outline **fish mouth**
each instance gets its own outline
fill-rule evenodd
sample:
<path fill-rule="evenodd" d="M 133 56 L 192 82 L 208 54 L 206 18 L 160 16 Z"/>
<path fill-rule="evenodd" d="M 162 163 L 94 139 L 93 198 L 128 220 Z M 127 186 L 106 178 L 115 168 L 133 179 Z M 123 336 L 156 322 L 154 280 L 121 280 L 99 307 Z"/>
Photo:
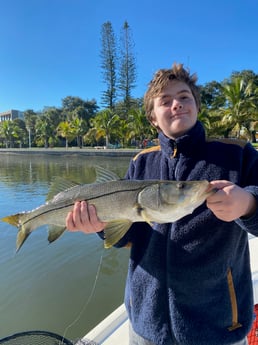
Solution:
<path fill-rule="evenodd" d="M 215 191 L 211 184 L 207 181 L 206 180 L 207 184 L 200 186 L 196 188 L 196 194 L 197 198 L 200 197 L 206 196 L 204 197 L 206 198 L 211 195 L 214 194 Z"/>
<path fill-rule="evenodd" d="M 218 190 L 219 189 L 215 188 L 209 183 L 207 187 L 208 188 L 206 188 L 198 195 L 203 196 L 205 196 L 205 200 L 209 197 L 217 192 Z"/>
<path fill-rule="evenodd" d="M 205 192 L 209 194 L 212 194 L 217 192 L 219 190 L 213 186 L 209 181 L 206 189 Z"/>

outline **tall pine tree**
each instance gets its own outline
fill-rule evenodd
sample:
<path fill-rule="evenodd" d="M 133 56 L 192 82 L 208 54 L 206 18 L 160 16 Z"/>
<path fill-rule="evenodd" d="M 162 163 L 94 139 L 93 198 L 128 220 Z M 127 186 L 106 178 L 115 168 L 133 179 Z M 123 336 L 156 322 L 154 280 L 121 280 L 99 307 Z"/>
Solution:
<path fill-rule="evenodd" d="M 102 46 L 100 55 L 101 59 L 101 65 L 102 71 L 103 81 L 106 85 L 106 90 L 102 94 L 102 98 L 101 96 L 102 103 L 106 108 L 113 109 L 115 105 L 116 97 L 116 73 L 117 55 L 116 40 L 115 36 L 111 22 L 108 21 L 102 25 L 101 32 L 101 42 Z"/>
<path fill-rule="evenodd" d="M 118 85 L 119 95 L 122 97 L 125 109 L 127 113 L 130 109 L 132 104 L 132 95 L 131 97 L 132 90 L 135 86 L 136 78 L 136 65 L 134 51 L 134 42 L 133 42 L 131 30 L 127 21 L 125 21 L 122 30 L 121 29 L 120 46 L 119 62 Z"/>

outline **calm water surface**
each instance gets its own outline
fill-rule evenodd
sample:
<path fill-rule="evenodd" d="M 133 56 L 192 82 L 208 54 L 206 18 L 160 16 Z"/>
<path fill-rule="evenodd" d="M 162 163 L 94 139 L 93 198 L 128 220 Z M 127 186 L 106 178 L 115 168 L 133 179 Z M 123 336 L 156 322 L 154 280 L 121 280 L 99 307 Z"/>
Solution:
<path fill-rule="evenodd" d="M 19 332 L 30 330 L 42 330 L 54 332 L 65 336 L 69 339 L 77 339 L 83 336 L 98 322 L 123 302 L 124 289 L 127 270 L 129 251 L 125 249 L 103 249 L 103 243 L 95 234 L 87 235 L 80 233 L 73 234 L 67 232 L 57 241 L 49 245 L 47 239 L 47 227 L 43 227 L 32 233 L 19 252 L 15 254 L 15 247 L 17 228 L 0 221 L 0 338 Z M 82 183 L 94 182 L 94 171 L 92 167 L 96 164 L 113 171 L 122 178 L 127 168 L 130 158 L 98 157 L 36 155 L 2 154 L 0 158 L 0 218 L 24 210 L 30 210 L 44 203 L 51 182 L 55 176 L 61 176 Z"/>

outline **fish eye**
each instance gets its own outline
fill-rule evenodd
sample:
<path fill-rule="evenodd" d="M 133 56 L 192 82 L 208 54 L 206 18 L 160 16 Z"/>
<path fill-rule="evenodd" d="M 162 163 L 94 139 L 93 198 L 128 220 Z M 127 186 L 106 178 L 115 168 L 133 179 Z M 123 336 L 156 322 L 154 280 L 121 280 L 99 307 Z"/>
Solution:
<path fill-rule="evenodd" d="M 177 183 L 177 188 L 179 189 L 183 189 L 185 187 L 185 183 L 181 182 Z"/>

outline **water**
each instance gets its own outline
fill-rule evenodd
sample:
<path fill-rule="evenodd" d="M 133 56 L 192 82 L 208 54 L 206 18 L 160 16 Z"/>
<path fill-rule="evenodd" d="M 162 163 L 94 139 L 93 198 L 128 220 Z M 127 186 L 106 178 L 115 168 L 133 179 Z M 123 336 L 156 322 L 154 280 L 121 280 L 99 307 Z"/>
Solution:
<path fill-rule="evenodd" d="M 0 221 L 0 338 L 19 332 L 34 330 L 42 330 L 49 331 L 63 335 L 72 340 L 82 337 L 101 320 L 123 302 L 123 298 L 129 253 L 128 249 L 103 249 L 103 244 L 96 234 L 89 235 L 65 232 L 61 238 L 49 246 L 47 239 L 47 228 L 43 227 L 32 233 L 19 252 L 15 254 L 15 244 L 17 232 L 16 228 Z M 0 154 L 0 218 L 24 210 L 30 210 L 44 202 L 51 182 L 55 176 L 61 176 L 71 180 L 85 183 L 94 181 L 94 171 L 91 167 L 96 164 L 113 171 L 122 177 L 127 169 L 130 158 L 98 157 L 93 156 L 89 157 L 72 155 L 68 156 Z"/>

